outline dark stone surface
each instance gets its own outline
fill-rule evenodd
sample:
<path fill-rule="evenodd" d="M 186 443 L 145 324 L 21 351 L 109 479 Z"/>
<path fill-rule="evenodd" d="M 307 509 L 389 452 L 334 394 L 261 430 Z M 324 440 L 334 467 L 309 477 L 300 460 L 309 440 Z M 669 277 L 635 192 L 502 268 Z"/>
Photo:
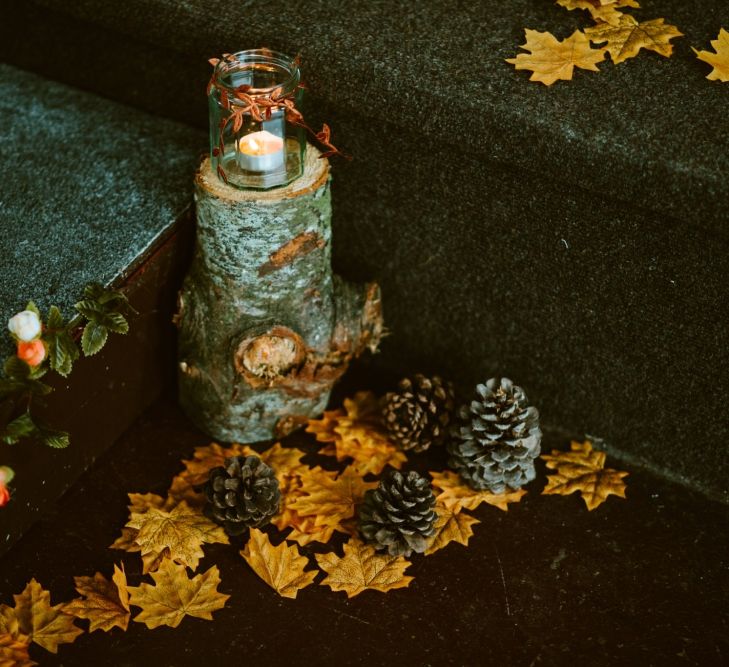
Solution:
<path fill-rule="evenodd" d="M 178 117 L 203 121 L 204 106 L 195 102 L 208 72 L 191 64 L 194 57 L 202 64 L 214 54 L 265 44 L 289 53 L 302 53 L 311 90 L 324 101 L 369 117 L 373 123 L 384 120 L 437 137 L 448 136 L 464 151 L 538 172 L 553 172 L 560 179 L 724 232 L 714 202 L 729 195 L 725 108 L 729 97 L 728 87 L 706 81 L 707 65 L 696 60 L 689 46 L 705 47 L 729 21 L 729 9 L 723 0 L 644 0 L 638 18 L 665 17 L 687 35 L 676 41 L 675 56 L 669 60 L 650 53 L 616 67 L 606 61 L 600 74 L 578 72 L 574 81 L 549 88 L 527 83 L 528 73 L 517 72 L 503 60 L 517 53 L 525 27 L 552 31 L 561 38 L 590 23 L 583 12 L 570 12 L 543 0 L 452 2 L 432 0 L 415 4 L 382 0 L 355 0 L 345 3 L 328 0 L 224 3 L 220 0 L 130 0 L 124 3 L 93 0 L 35 0 L 35 5 L 80 20 L 88 33 L 100 29 L 168 52 L 122 73 L 123 81 L 91 84 L 107 87 L 117 95 L 141 97 L 138 88 L 147 84 L 146 104 Z M 156 94 L 150 84 L 160 91 L 173 90 L 181 103 L 170 109 L 167 96 Z M 3 48 L 12 55 L 19 40 L 18 32 Z M 7 7 L 10 33 L 14 13 L 33 10 Z M 98 65 L 87 63 L 90 78 Z M 32 40 L 33 49 L 43 50 L 43 45 Z M 127 59 L 127 50 L 114 58 Z"/>
<path fill-rule="evenodd" d="M 547 90 L 502 61 L 516 53 L 525 26 L 567 34 L 587 21 L 581 12 L 567 12 L 547 1 L 391 3 L 386 1 L 226 3 L 211 0 L 110 2 L 37 0 L 2 8 L 8 20 L 0 23 L 0 55 L 73 83 L 200 126 L 207 124 L 203 90 L 209 71 L 205 58 L 215 53 L 264 44 L 304 56 L 311 121 L 328 120 L 355 161 L 335 164 L 333 187 L 335 268 L 351 280 L 377 279 L 382 286 L 389 336 L 374 367 L 392 375 L 427 367 L 460 379 L 463 390 L 494 374 L 507 374 L 524 386 L 548 424 L 598 435 L 629 458 L 726 501 L 726 403 L 729 348 L 726 321 L 727 263 L 724 203 L 729 188 L 726 107 L 729 86 L 705 81 L 706 66 L 695 59 L 689 45 L 704 47 L 728 19 L 726 3 L 644 0 L 640 18 L 664 16 L 686 33 L 670 60 L 648 53 L 615 67 L 606 61 L 600 74 L 584 72 Z"/>
<path fill-rule="evenodd" d="M 159 395 L 163 388 L 174 385 L 175 351 L 172 318 L 176 303 L 177 288 L 188 263 L 193 228 L 191 215 L 178 220 L 175 232 L 121 287 L 138 312 L 130 316 L 130 331 L 126 336 L 111 335 L 104 349 L 94 357 L 80 359 L 67 379 L 51 373 L 45 379 L 55 390 L 42 405 L 34 403 L 34 415 L 55 427 L 69 431 L 71 443 L 67 449 L 57 450 L 32 442 L 22 442 L 14 446 L 0 445 L 0 465 L 9 465 L 15 472 L 11 502 L 0 510 L 0 555 L 4 552 L 39 518 L 54 507 L 54 503 L 78 478 L 139 416 Z"/>
<path fill-rule="evenodd" d="M 448 147 L 386 127 L 372 128 L 367 120 L 331 113 L 335 123 L 352 141 L 356 154 L 369 153 L 370 161 L 356 160 L 335 172 L 333 188 L 334 268 L 352 281 L 374 278 L 382 285 L 385 322 L 392 335 L 384 339 L 373 366 L 394 376 L 421 368 L 455 377 L 464 391 L 493 375 L 506 375 L 522 385 L 547 424 L 598 436 L 625 456 L 726 501 L 729 497 L 727 482 L 725 399 L 729 392 L 729 332 L 726 327 L 727 255 L 725 243 L 710 234 L 688 233 L 682 223 L 648 214 L 600 195 L 553 181 L 550 175 L 525 177 L 519 169 L 467 157 L 451 160 Z M 434 179 L 431 170 L 437 162 L 446 165 L 447 179 Z M 385 131 L 391 141 L 377 144 L 375 133 Z M 371 164 L 379 165 L 376 179 L 372 177 Z"/>
<path fill-rule="evenodd" d="M 685 489 L 631 470 L 626 500 L 611 498 L 594 512 L 588 512 L 578 497 L 539 496 L 545 478 L 543 469 L 524 500 L 506 513 L 485 506 L 474 513 L 481 521 L 468 548 L 455 544 L 429 557 L 415 557 L 409 571 L 416 578 L 409 588 L 388 593 L 366 592 L 351 600 L 322 586 L 309 586 L 294 601 L 280 598 L 255 576 L 238 554 L 241 544 L 206 546 L 201 572 L 215 563 L 221 570 L 221 591 L 232 596 L 226 608 L 215 613 L 212 622 L 187 617 L 177 629 L 161 628 L 151 631 L 133 621 L 127 634 L 117 630 L 81 636 L 73 646 L 62 646 L 55 657 L 33 645 L 30 653 L 44 665 L 111 665 L 121 667 L 224 665 L 237 660 L 258 665 L 506 665 L 517 667 L 536 665 L 682 665 L 721 666 L 729 661 L 727 508 Z M 34 527 L 0 562 L 0 602 L 8 603 L 32 576 L 51 590 L 54 603 L 74 597 L 73 575 L 109 574 L 123 553 L 107 549 L 126 520 L 126 491 L 164 493 L 182 458 L 209 441 L 186 422 L 177 408 L 162 402 L 142 420 L 84 476 L 52 514 Z M 134 554 L 122 555 L 131 584 L 140 582 L 140 558 Z M 423 471 L 442 465 L 437 454 L 412 458 L 414 466 Z M 550 435 L 546 445 L 564 447 L 567 441 Z"/>
<path fill-rule="evenodd" d="M 70 316 L 88 281 L 112 283 L 125 290 L 139 314 L 131 317 L 131 333 L 125 337 L 111 336 L 108 347 L 96 357 L 80 360 L 68 380 L 51 373 L 46 378 L 57 391 L 47 399 L 47 406 L 34 405 L 34 413 L 55 427 L 71 431 L 71 447 L 63 451 L 25 442 L 13 447 L 0 445 L 0 465 L 9 465 L 16 471 L 15 501 L 1 511 L 0 552 L 4 551 L 134 420 L 157 397 L 174 358 L 170 317 L 191 244 L 192 174 L 203 138 L 200 132 L 176 122 L 158 118 L 5 65 L 0 65 L 0 121 L 4 145 L 0 154 L 0 277 L 0 356 L 14 353 L 5 323 L 32 298 L 44 311 L 53 303 Z"/>
<path fill-rule="evenodd" d="M 0 123 L 3 128 L 3 148 L 0 159 L 2 190 L 0 197 L 0 275 L 0 324 L 33 298 L 43 310 L 55 303 L 69 316 L 86 283 L 94 280 L 108 285 L 130 274 L 169 231 L 176 220 L 191 205 L 192 175 L 204 139 L 203 134 L 179 123 L 161 119 L 5 65 L 0 65 Z"/>

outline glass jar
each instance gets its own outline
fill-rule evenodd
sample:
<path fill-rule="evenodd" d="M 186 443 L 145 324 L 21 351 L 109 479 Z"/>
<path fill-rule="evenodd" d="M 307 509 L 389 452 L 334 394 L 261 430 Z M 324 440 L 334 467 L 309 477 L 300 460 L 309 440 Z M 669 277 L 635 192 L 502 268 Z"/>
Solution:
<path fill-rule="evenodd" d="M 305 129 L 289 120 L 299 115 L 302 93 L 298 63 L 288 56 L 265 49 L 255 49 L 227 55 L 216 64 L 208 90 L 210 123 L 210 141 L 212 166 L 222 180 L 239 189 L 255 189 L 264 190 L 289 184 L 302 174 L 306 144 Z"/>

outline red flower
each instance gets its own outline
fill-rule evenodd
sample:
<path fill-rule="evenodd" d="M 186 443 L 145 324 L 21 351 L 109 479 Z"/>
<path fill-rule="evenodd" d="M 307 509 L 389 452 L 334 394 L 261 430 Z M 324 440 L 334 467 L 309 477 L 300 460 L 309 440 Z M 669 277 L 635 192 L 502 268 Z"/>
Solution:
<path fill-rule="evenodd" d="M 29 342 L 25 342 L 19 341 L 17 345 L 17 356 L 22 360 L 26 362 L 29 366 L 34 367 L 40 365 L 46 356 L 45 346 L 41 340 L 37 339 Z"/>
<path fill-rule="evenodd" d="M 9 491 L 4 484 L 0 484 L 0 507 L 5 506 L 9 501 L 11 496 Z"/>

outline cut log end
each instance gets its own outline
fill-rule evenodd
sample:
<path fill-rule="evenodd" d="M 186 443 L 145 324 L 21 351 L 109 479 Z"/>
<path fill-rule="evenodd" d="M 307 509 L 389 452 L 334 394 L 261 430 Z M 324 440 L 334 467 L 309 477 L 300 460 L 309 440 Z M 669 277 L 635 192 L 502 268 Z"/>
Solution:
<path fill-rule="evenodd" d="M 310 194 L 320 189 L 329 180 L 330 168 L 328 160 L 321 158 L 321 154 L 312 144 L 307 144 L 303 174 L 287 186 L 266 190 L 241 190 L 222 181 L 213 169 L 210 158 L 205 158 L 201 164 L 196 176 L 196 185 L 202 191 L 213 197 L 225 200 L 230 203 L 243 202 L 255 202 L 259 204 L 267 202 L 277 202 Z"/>

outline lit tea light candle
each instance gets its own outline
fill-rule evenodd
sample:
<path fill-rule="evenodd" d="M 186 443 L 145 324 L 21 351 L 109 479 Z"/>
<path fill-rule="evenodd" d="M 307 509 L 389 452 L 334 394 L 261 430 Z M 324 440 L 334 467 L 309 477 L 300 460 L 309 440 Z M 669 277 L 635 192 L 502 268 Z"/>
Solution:
<path fill-rule="evenodd" d="M 268 131 L 264 130 L 248 134 L 238 140 L 238 163 L 241 168 L 248 171 L 263 172 L 273 171 L 283 166 L 285 161 L 284 140 Z"/>

